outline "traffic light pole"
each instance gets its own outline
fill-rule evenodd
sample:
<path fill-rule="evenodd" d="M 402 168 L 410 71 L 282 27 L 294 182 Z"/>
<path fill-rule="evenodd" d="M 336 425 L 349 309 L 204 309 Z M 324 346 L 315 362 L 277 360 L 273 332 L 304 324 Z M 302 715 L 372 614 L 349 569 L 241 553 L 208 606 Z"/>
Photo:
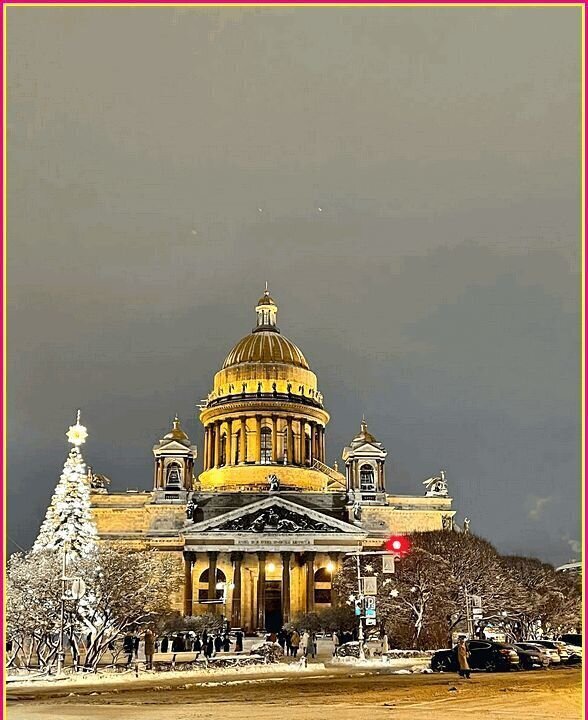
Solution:
<path fill-rule="evenodd" d="M 365 551 L 358 550 L 347 554 L 356 558 L 357 583 L 358 587 L 358 598 L 360 602 L 360 608 L 358 632 L 359 652 L 359 659 L 365 659 L 363 619 L 364 598 L 361 575 L 360 556 L 366 556 L 383 555 L 397 557 L 396 553 L 384 550 L 385 551 Z"/>

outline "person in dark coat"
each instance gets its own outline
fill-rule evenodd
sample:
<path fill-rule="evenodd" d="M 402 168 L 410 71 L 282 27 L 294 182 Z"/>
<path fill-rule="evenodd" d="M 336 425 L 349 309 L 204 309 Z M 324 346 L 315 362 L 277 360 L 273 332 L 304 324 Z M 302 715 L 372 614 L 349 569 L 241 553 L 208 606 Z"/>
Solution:
<path fill-rule="evenodd" d="M 155 638 L 154 634 L 150 628 L 147 628 L 144 635 L 144 647 L 146 662 L 146 669 L 152 669 L 153 665 L 153 656 L 155 649 Z"/>
<path fill-rule="evenodd" d="M 291 639 L 292 633 L 288 631 L 286 631 L 285 636 L 285 642 L 287 650 L 287 654 L 289 657 L 292 653 Z"/>
<path fill-rule="evenodd" d="M 182 640 L 180 636 L 176 634 L 174 634 L 172 638 L 172 642 L 171 649 L 172 652 L 178 652 L 182 651 Z"/>
<path fill-rule="evenodd" d="M 207 658 L 211 658 L 213 654 L 214 650 L 213 638 L 212 636 L 208 636 L 205 647 L 205 655 Z"/>
<path fill-rule="evenodd" d="M 133 657 L 134 649 L 134 639 L 132 634 L 128 633 L 123 640 L 123 650 L 127 657 L 127 665 L 131 665 Z"/>
<path fill-rule="evenodd" d="M 161 646 L 160 648 L 162 653 L 166 653 L 168 652 L 169 644 L 169 639 L 167 635 L 162 638 L 161 642 Z"/>
<path fill-rule="evenodd" d="M 237 631 L 236 633 L 235 646 L 235 651 L 238 652 L 242 652 L 243 650 L 243 632 L 241 631 Z"/>
<path fill-rule="evenodd" d="M 214 639 L 214 644 L 215 654 L 221 651 L 223 643 L 222 639 L 220 635 L 216 635 Z"/>
<path fill-rule="evenodd" d="M 133 639 L 133 647 L 134 657 L 138 659 L 138 655 L 140 640 L 140 638 L 138 634 L 134 634 Z"/>
<path fill-rule="evenodd" d="M 200 653 L 202 650 L 202 644 L 199 636 L 196 636 L 195 640 L 194 641 L 193 650 L 196 652 Z"/>
<path fill-rule="evenodd" d="M 230 652 L 230 638 L 228 634 L 225 634 L 223 638 L 223 652 Z"/>

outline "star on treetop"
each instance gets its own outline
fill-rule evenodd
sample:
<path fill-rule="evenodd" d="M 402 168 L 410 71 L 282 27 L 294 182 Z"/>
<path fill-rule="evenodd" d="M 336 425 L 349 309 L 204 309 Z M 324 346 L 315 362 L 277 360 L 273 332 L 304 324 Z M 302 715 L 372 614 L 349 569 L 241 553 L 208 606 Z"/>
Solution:
<path fill-rule="evenodd" d="M 77 412 L 76 425 L 70 426 L 68 431 L 66 434 L 69 442 L 75 446 L 79 446 L 83 444 L 86 440 L 88 436 L 87 430 L 85 426 L 81 425 L 80 420 L 80 409 Z"/>

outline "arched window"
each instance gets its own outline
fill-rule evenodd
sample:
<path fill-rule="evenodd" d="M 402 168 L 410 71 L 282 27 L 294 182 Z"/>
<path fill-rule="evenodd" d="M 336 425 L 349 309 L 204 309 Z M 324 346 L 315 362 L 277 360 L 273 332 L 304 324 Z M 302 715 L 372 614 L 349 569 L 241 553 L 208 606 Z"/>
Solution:
<path fill-rule="evenodd" d="M 241 432 L 239 429 L 235 434 L 234 440 L 235 444 L 235 465 L 239 464 L 240 460 L 241 442 L 240 443 L 241 436 Z"/>
<path fill-rule="evenodd" d="M 198 601 L 200 604 L 209 600 L 208 593 L 209 570 L 207 567 L 201 574 L 199 578 L 198 595 Z M 226 582 L 226 576 L 224 572 L 218 568 L 216 569 L 215 592 L 215 600 L 222 600 L 224 593 L 224 585 Z"/>
<path fill-rule="evenodd" d="M 331 590 L 332 576 L 326 567 L 321 567 L 315 571 L 314 578 L 314 603 L 320 605 L 331 604 Z"/>
<path fill-rule="evenodd" d="M 371 465 L 364 464 L 360 468 L 360 487 L 361 491 L 375 491 L 374 471 Z"/>
<path fill-rule="evenodd" d="M 168 465 L 167 469 L 166 482 L 166 487 L 170 487 L 176 488 L 181 486 L 181 469 L 179 463 L 173 462 Z"/>
<path fill-rule="evenodd" d="M 272 432 L 270 428 L 264 427 L 261 431 L 261 464 L 270 464 L 272 460 Z"/>
<path fill-rule="evenodd" d="M 226 460 L 227 438 L 226 433 L 222 433 L 220 441 L 220 465 L 222 466 L 226 465 Z"/>

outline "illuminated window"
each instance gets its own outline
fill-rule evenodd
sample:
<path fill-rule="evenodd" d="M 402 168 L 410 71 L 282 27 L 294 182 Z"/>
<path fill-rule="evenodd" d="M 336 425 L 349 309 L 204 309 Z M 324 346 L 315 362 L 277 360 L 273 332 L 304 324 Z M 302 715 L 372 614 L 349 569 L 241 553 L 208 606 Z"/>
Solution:
<path fill-rule="evenodd" d="M 374 469 L 369 465 L 365 464 L 360 467 L 360 487 L 361 491 L 375 491 L 374 473 Z"/>
<path fill-rule="evenodd" d="M 270 464 L 272 460 L 272 432 L 270 428 L 263 428 L 261 431 L 261 464 Z"/>

